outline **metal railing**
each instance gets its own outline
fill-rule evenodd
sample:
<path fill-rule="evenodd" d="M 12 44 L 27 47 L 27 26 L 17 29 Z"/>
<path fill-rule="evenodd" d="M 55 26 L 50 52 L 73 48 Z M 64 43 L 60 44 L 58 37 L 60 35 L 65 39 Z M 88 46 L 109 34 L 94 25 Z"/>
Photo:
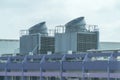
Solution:
<path fill-rule="evenodd" d="M 48 54 L 40 55 L 32 55 L 22 56 L 0 57 L 0 61 L 3 60 L 7 60 L 3 63 L 4 62 L 0 62 L 0 76 L 34 76 L 45 77 L 49 76 L 70 77 L 76 77 L 85 78 L 89 76 L 91 78 L 95 78 L 93 77 L 100 78 L 108 78 L 106 79 L 113 78 L 120 78 L 120 62 L 118 59 L 119 56 L 120 58 L 120 53 L 87 53 L 83 53 L 79 54 L 56 54 L 46 55 Z M 93 56 L 95 58 L 102 57 L 104 57 L 98 60 L 92 60 Z M 107 60 L 103 60 L 103 58 L 107 58 Z M 23 74 L 23 75 L 20 74 L 24 73 Z M 42 73 L 41 75 L 39 74 Z"/>

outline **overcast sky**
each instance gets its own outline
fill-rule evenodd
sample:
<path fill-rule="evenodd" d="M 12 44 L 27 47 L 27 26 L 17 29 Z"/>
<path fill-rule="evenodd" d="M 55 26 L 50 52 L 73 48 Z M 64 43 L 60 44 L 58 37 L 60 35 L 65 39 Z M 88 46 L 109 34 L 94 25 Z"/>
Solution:
<path fill-rule="evenodd" d="M 94 24 L 99 26 L 100 32 L 100 41 L 119 42 L 120 42 L 120 0 L 0 0 L 0 39 L 19 39 L 19 34 L 20 30 L 25 29 L 27 29 L 36 24 L 43 21 L 46 21 L 46 23 L 49 28 L 53 28 L 58 25 L 63 25 L 69 21 L 73 19 L 81 16 L 85 16 L 85 19 L 88 24 Z"/>

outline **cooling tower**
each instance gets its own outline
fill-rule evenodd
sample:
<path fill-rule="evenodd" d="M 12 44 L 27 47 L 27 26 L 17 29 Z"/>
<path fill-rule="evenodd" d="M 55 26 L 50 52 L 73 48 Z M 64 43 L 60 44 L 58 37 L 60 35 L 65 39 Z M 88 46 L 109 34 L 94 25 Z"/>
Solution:
<path fill-rule="evenodd" d="M 66 24 L 65 23 L 66 30 L 65 31 L 66 33 L 73 32 L 82 32 L 86 31 L 85 24 L 86 26 L 86 23 L 84 19 L 84 17 L 80 17 L 78 18 L 77 18 L 73 20 L 72 20 Z"/>
<path fill-rule="evenodd" d="M 29 34 L 34 34 L 38 33 L 43 34 L 47 34 L 47 27 L 45 23 L 47 22 L 42 22 L 40 23 L 35 25 L 29 29 Z"/>

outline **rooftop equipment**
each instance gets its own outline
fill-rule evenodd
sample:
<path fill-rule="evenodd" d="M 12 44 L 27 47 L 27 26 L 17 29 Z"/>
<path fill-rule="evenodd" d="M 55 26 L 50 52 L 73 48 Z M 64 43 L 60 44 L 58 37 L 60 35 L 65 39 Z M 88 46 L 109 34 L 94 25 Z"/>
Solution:
<path fill-rule="evenodd" d="M 33 34 L 38 33 L 43 34 L 45 34 L 43 35 L 48 34 L 47 29 L 46 22 L 42 22 L 40 23 L 35 25 L 29 29 L 29 34 Z"/>
<path fill-rule="evenodd" d="M 73 20 L 72 20 L 66 24 L 65 23 L 66 31 L 64 32 L 68 33 L 75 32 L 82 32 L 86 31 L 86 26 L 85 28 L 86 23 L 84 19 L 84 17 L 80 17 L 78 18 L 77 18 Z"/>
<path fill-rule="evenodd" d="M 29 27 L 28 34 L 26 35 L 22 35 L 20 38 L 20 53 L 25 54 L 33 53 L 34 54 L 47 54 L 47 52 L 56 53 L 54 54 L 58 53 L 62 54 L 67 53 L 70 51 L 72 51 L 69 53 L 86 52 L 87 50 L 94 49 L 98 49 L 99 36 L 99 32 L 95 30 L 96 25 L 95 27 L 93 24 L 93 26 L 89 26 L 88 29 L 86 27 L 87 25 L 84 19 L 84 17 L 79 17 L 65 24 L 65 26 L 58 26 L 54 29 L 56 30 L 52 30 L 53 36 L 50 36 L 49 30 L 47 29 L 46 22 L 42 22 L 33 26 L 30 29 Z M 91 27 L 92 27 L 92 31 L 91 28 Z"/>

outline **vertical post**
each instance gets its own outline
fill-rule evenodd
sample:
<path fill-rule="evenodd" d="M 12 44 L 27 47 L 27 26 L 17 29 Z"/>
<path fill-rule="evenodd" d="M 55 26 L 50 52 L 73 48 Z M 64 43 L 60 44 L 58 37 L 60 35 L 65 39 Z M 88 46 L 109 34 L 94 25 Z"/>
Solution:
<path fill-rule="evenodd" d="M 84 59 L 82 62 L 82 78 L 80 79 L 84 80 L 85 76 L 84 75 Z"/>
<path fill-rule="evenodd" d="M 22 64 L 22 80 L 25 80 L 24 71 L 24 65 L 27 61 L 27 56 L 25 56 L 23 61 Z"/>
<path fill-rule="evenodd" d="M 22 80 L 24 80 L 24 63 L 22 61 Z"/>
<path fill-rule="evenodd" d="M 115 59 L 113 55 L 113 53 L 112 53 L 108 61 L 107 71 L 108 73 L 108 80 L 112 80 L 110 78 L 110 71 L 111 73 L 110 68 L 110 63 L 111 61 L 115 61 Z"/>
<path fill-rule="evenodd" d="M 5 69 L 5 80 L 9 80 L 7 78 L 7 64 L 6 62 Z"/>
<path fill-rule="evenodd" d="M 63 61 L 65 61 L 65 59 L 66 55 L 64 55 L 61 60 L 60 63 L 60 80 L 65 80 L 65 78 L 63 78 Z"/>
<path fill-rule="evenodd" d="M 8 80 L 8 76 L 7 75 L 8 70 L 7 67 L 9 62 L 10 64 L 11 60 L 9 56 L 7 59 L 7 61 L 5 67 L 5 80 Z"/>
<path fill-rule="evenodd" d="M 85 66 L 84 65 L 85 61 L 88 61 L 88 54 L 86 54 L 82 62 L 82 80 L 85 80 Z"/>
<path fill-rule="evenodd" d="M 85 77 L 84 72 L 84 61 L 82 61 L 82 78 L 80 79 L 84 80 Z"/>
<path fill-rule="evenodd" d="M 109 63 L 110 61 L 108 59 L 107 71 L 108 75 L 107 80 L 110 80 L 110 74 Z"/>
<path fill-rule="evenodd" d="M 42 71 L 43 71 L 41 66 L 44 61 L 45 63 L 45 55 L 44 55 L 41 60 L 40 63 L 40 80 L 44 80 L 42 73 Z"/>

